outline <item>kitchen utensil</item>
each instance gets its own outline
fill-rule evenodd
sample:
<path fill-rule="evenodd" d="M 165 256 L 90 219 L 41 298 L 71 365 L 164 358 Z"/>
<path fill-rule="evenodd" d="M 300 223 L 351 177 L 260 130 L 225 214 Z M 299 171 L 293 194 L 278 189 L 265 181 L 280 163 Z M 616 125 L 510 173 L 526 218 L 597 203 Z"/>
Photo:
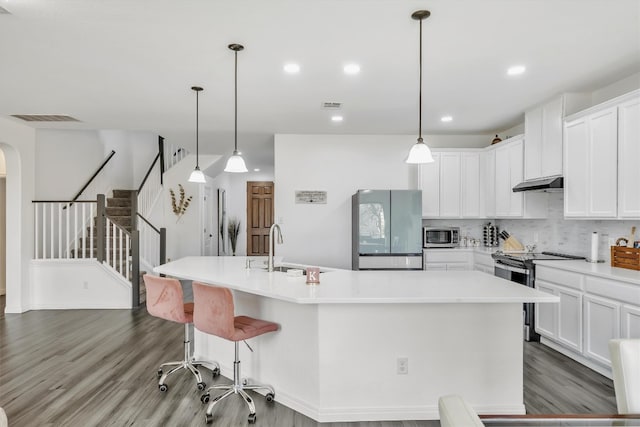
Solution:
<path fill-rule="evenodd" d="M 503 250 L 506 252 L 520 251 L 524 251 L 524 247 L 515 237 L 511 236 L 509 236 L 505 241 L 503 246 Z"/>
<path fill-rule="evenodd" d="M 626 246 L 629 248 L 633 248 L 634 246 L 635 238 L 636 226 L 632 226 L 631 231 L 631 235 L 630 233 L 629 238 Z"/>

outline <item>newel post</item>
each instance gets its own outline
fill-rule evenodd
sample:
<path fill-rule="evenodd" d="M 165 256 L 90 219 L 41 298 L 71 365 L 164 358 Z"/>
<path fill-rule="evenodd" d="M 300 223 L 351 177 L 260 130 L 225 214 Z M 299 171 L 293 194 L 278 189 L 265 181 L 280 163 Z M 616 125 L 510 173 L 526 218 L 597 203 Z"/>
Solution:
<path fill-rule="evenodd" d="M 105 261 L 105 226 L 106 228 L 105 213 L 106 199 L 104 194 L 97 194 L 97 205 L 96 228 L 96 238 L 97 260 L 101 263 Z"/>

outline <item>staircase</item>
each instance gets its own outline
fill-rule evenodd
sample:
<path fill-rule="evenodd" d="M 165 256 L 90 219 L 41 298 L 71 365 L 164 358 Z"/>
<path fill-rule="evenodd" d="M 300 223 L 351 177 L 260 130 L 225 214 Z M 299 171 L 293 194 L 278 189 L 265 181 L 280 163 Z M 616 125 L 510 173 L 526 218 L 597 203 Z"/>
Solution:
<path fill-rule="evenodd" d="M 105 214 L 115 223 L 131 233 L 132 229 L 132 211 L 132 197 L 137 194 L 135 190 L 125 190 L 119 189 L 113 191 L 113 197 L 106 198 Z M 79 249 L 77 258 L 87 258 L 91 257 L 89 248 L 93 247 L 94 258 L 97 251 L 97 235 L 96 224 L 97 220 L 94 216 L 93 227 L 93 231 L 88 229 L 86 247 L 83 255 Z M 114 247 L 113 241 L 113 237 L 109 238 L 109 258 L 119 260 L 121 251 L 119 247 Z M 143 276 L 146 272 L 141 271 L 138 278 L 139 282 L 140 304 L 144 303 L 146 299 L 146 290 L 144 286 Z M 123 253 L 122 256 L 123 260 L 127 257 L 131 258 L 132 254 L 131 248 L 127 254 Z M 72 257 L 77 257 L 72 249 Z M 82 247 L 82 239 L 81 237 L 79 247 Z M 88 236 L 93 235 L 93 240 Z M 121 265 L 117 262 L 118 267 Z"/>

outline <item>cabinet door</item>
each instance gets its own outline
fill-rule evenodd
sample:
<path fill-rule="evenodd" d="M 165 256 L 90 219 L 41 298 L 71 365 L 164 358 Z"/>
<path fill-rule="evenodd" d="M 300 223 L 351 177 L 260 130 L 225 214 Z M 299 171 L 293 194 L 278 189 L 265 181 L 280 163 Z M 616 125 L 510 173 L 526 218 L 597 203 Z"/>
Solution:
<path fill-rule="evenodd" d="M 620 337 L 620 304 L 614 301 L 603 298 L 590 295 L 583 296 L 584 306 L 585 334 L 584 351 L 584 355 L 607 366 L 611 365 L 608 343 L 612 339 Z"/>
<path fill-rule="evenodd" d="M 438 217 L 440 214 L 440 153 L 432 153 L 435 162 L 420 165 L 421 174 L 421 178 L 420 182 L 422 191 L 422 213 L 423 217 Z"/>
<path fill-rule="evenodd" d="M 636 99 L 619 106 L 618 113 L 618 216 L 625 218 L 640 218 L 640 189 L 637 187 L 640 182 L 640 99 Z"/>
<path fill-rule="evenodd" d="M 526 143 L 524 153 L 524 179 L 527 180 L 540 177 L 542 173 L 541 167 L 542 163 L 542 137 L 543 119 L 542 108 L 538 107 L 528 111 L 525 114 L 525 139 Z"/>
<path fill-rule="evenodd" d="M 558 330 L 557 325 L 557 304 L 551 303 L 537 303 L 535 306 L 535 330 L 541 335 L 547 338 L 556 339 Z M 557 287 L 540 280 L 535 280 L 535 288 L 540 291 L 554 295 L 558 295 L 557 291 Z"/>
<path fill-rule="evenodd" d="M 520 217 L 523 215 L 524 199 L 524 192 L 513 192 L 512 189 L 518 184 L 523 181 L 523 163 L 524 143 L 521 139 L 510 143 L 508 146 L 509 158 L 509 182 L 510 182 L 508 190 L 509 202 L 509 216 L 514 217 Z"/>
<path fill-rule="evenodd" d="M 610 218 L 617 216 L 617 108 L 613 107 L 594 114 L 589 117 L 590 148 L 588 168 L 589 172 L 590 198 L 589 217 Z"/>
<path fill-rule="evenodd" d="M 640 307 L 634 306 L 624 305 L 621 310 L 621 338 L 627 338 L 640 339 Z"/>
<path fill-rule="evenodd" d="M 460 153 L 440 153 L 440 217 L 459 217 L 461 210 L 461 184 Z"/>
<path fill-rule="evenodd" d="M 482 153 L 482 160 L 481 164 L 482 168 L 481 187 L 482 195 L 480 203 L 481 203 L 481 210 L 484 217 L 491 218 L 496 217 L 496 191 L 495 187 L 496 183 L 495 179 L 496 173 L 495 151 L 494 148 Z"/>
<path fill-rule="evenodd" d="M 557 294 L 560 299 L 558 307 L 558 339 L 561 343 L 577 352 L 582 352 L 582 292 L 567 289 L 563 287 L 557 287 Z"/>
<path fill-rule="evenodd" d="M 546 176 L 561 175 L 563 171 L 562 169 L 563 165 L 563 129 L 562 125 L 563 115 L 563 98 L 560 97 L 542 106 L 542 113 L 541 164 L 541 176 Z M 525 151 L 530 141 L 525 137 Z"/>
<path fill-rule="evenodd" d="M 480 153 L 461 153 L 461 175 L 462 179 L 461 186 L 461 216 L 468 218 L 478 218 L 481 216 L 480 207 Z"/>
<path fill-rule="evenodd" d="M 588 215 L 589 197 L 589 143 L 587 119 L 585 117 L 565 123 L 564 160 L 564 213 L 565 217 L 585 217 Z"/>
<path fill-rule="evenodd" d="M 511 183 L 509 165 L 509 152 L 507 146 L 502 146 L 495 150 L 495 207 L 496 205 L 495 214 L 499 217 L 505 217 L 509 216 L 510 210 L 510 203 Z"/>

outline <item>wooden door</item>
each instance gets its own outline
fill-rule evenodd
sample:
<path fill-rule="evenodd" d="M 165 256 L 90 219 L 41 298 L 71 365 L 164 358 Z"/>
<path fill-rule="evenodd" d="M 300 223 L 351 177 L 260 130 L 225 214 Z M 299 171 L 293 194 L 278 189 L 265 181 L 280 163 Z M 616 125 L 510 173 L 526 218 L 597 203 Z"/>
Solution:
<path fill-rule="evenodd" d="M 274 209 L 274 182 L 248 182 L 247 184 L 247 256 L 268 255 L 269 249 L 269 230 L 274 221 L 273 219 Z"/>

